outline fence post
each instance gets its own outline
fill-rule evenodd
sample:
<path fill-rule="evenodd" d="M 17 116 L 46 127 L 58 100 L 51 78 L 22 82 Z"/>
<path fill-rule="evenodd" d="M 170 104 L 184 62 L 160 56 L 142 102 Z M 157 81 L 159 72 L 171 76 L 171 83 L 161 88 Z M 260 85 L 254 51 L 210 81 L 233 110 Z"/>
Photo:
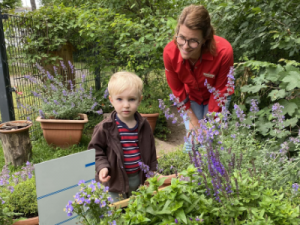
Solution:
<path fill-rule="evenodd" d="M 10 81 L 8 64 L 7 57 L 5 41 L 2 19 L 6 19 L 7 15 L 2 15 L 1 10 L 0 11 L 0 108 L 1 112 L 2 122 L 5 122 L 15 120 L 15 115 L 14 111 L 13 100 Z"/>
<path fill-rule="evenodd" d="M 100 66 L 97 66 L 95 69 L 95 88 L 96 90 L 100 90 L 101 87 L 100 82 Z"/>

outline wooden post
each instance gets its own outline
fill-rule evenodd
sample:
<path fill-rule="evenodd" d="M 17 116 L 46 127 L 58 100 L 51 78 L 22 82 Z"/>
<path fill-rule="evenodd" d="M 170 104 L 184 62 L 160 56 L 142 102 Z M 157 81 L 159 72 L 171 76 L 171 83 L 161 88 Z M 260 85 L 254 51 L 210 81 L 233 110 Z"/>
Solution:
<path fill-rule="evenodd" d="M 13 163 L 11 164 L 14 166 L 21 166 L 28 161 L 29 161 L 32 155 L 32 147 L 30 138 L 29 133 L 29 127 L 33 126 L 31 122 L 30 121 L 30 125 L 24 128 L 17 129 L 13 130 L 0 130 L 0 138 L 2 142 L 2 144 L 5 160 L 5 164 Z M 20 123 L 20 119 L 19 121 L 12 121 L 8 123 L 15 124 Z M 3 123 L 0 127 L 6 126 Z"/>

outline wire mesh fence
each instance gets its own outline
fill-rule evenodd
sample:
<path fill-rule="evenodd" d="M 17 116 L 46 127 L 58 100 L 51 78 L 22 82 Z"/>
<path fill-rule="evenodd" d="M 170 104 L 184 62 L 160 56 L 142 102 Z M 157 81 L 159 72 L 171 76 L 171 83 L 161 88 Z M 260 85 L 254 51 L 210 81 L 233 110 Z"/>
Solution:
<path fill-rule="evenodd" d="M 1 41 L 5 43 L 6 48 L 7 58 L 11 88 L 13 99 L 13 109 L 15 113 L 15 120 L 27 120 L 29 119 L 34 121 L 37 116 L 37 113 L 23 106 L 39 105 L 40 103 L 39 99 L 32 94 L 32 91 L 37 91 L 37 86 L 35 85 L 25 78 L 26 74 L 32 76 L 38 79 L 42 75 L 35 65 L 26 58 L 26 47 L 25 42 L 29 37 L 34 28 L 34 22 L 32 18 L 21 16 L 5 14 L 2 18 L 4 36 L 4 40 Z M 96 71 L 89 69 L 88 62 L 86 62 L 86 55 L 91 53 L 89 50 L 85 51 L 81 50 L 73 53 L 74 74 L 72 78 L 77 86 L 82 82 L 83 75 L 85 76 L 84 85 L 89 88 L 91 87 L 95 88 L 95 75 Z M 31 129 L 32 134 L 40 132 L 39 124 L 35 124 Z M 0 115 L 0 121 L 2 121 L 1 114 Z M 26 23 L 26 26 L 22 26 Z"/>

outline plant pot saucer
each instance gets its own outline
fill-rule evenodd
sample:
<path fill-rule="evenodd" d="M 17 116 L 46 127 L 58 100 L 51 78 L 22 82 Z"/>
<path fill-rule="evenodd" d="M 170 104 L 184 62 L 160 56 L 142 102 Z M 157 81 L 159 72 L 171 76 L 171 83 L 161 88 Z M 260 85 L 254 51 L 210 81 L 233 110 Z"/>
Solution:
<path fill-rule="evenodd" d="M 0 124 L 0 128 L 4 126 L 8 123 L 12 124 L 16 124 L 16 125 L 21 123 L 22 124 L 27 124 L 27 126 L 25 127 L 12 130 L 6 130 L 0 129 L 0 133 L 8 134 L 11 133 L 17 133 L 22 132 L 29 129 L 32 125 L 33 125 L 31 121 L 25 120 L 15 120 L 17 121 L 13 121 L 5 122 Z"/>

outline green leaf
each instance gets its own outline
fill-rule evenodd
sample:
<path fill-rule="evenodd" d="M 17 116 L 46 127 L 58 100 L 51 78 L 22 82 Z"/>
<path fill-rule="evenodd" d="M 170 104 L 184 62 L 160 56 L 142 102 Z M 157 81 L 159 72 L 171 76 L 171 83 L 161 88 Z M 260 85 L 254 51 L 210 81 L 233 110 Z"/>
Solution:
<path fill-rule="evenodd" d="M 298 117 L 293 117 L 293 118 L 286 120 L 283 122 L 284 127 L 291 126 L 292 127 L 296 126 L 298 121 Z"/>
<path fill-rule="evenodd" d="M 286 94 L 285 90 L 273 90 L 273 92 L 272 90 L 268 96 L 271 98 L 272 101 L 274 101 L 278 99 L 283 98 L 287 95 Z"/>
<path fill-rule="evenodd" d="M 266 79 L 270 80 L 270 81 L 274 82 L 278 81 L 278 79 L 280 76 L 280 72 L 284 71 L 283 67 L 281 65 L 277 65 L 276 67 L 271 66 L 266 68 Z"/>
<path fill-rule="evenodd" d="M 189 208 L 185 210 L 187 214 L 191 212 L 197 205 L 198 203 L 201 199 L 201 197 L 199 197 Z"/>
<path fill-rule="evenodd" d="M 165 177 L 161 178 L 158 182 L 158 186 L 160 186 L 164 184 L 164 182 L 167 178 L 168 177 Z"/>
<path fill-rule="evenodd" d="M 287 83 L 288 84 L 286 88 L 288 91 L 292 90 L 296 88 L 300 88 L 300 72 L 296 71 L 290 71 L 288 76 L 284 77 L 282 81 L 283 82 Z"/>
<path fill-rule="evenodd" d="M 188 197 L 184 194 L 180 194 L 182 195 L 178 196 L 178 198 L 184 200 L 189 203 L 191 204 L 192 203 Z"/>
<path fill-rule="evenodd" d="M 180 209 L 175 212 L 176 217 L 182 221 L 186 224 L 187 224 L 187 219 L 185 214 L 183 210 L 184 209 Z"/>
<path fill-rule="evenodd" d="M 251 85 L 248 85 L 241 87 L 241 91 L 244 92 L 254 93 L 258 92 L 263 88 L 267 87 L 267 86 L 263 84 L 255 85 L 249 84 Z"/>
<path fill-rule="evenodd" d="M 284 99 L 281 99 L 279 102 L 280 106 L 281 105 L 285 107 L 282 110 L 284 116 L 287 112 L 291 117 L 293 115 L 296 109 L 298 109 L 298 107 L 294 102 L 290 102 Z"/>

